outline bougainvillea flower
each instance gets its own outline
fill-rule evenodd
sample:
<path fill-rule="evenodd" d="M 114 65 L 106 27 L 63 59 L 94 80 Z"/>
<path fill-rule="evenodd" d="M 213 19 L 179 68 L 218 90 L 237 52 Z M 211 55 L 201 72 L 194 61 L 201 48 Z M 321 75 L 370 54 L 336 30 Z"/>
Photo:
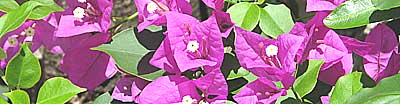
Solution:
<path fill-rule="evenodd" d="M 136 100 L 139 95 L 141 92 L 145 87 L 150 82 L 140 78 L 136 77 L 123 76 L 118 82 L 117 82 L 115 86 L 112 94 L 112 98 L 119 100 L 123 102 L 131 102 L 136 101 L 134 102 L 138 101 Z"/>
<path fill-rule="evenodd" d="M 224 0 L 202 0 L 207 6 L 217 10 L 222 10 L 224 7 Z"/>
<path fill-rule="evenodd" d="M 324 104 L 330 104 L 330 96 L 321 96 L 320 99 L 321 99 L 321 103 Z"/>
<path fill-rule="evenodd" d="M 184 77 L 180 76 L 167 76 L 161 77 L 155 80 L 146 86 L 142 92 L 139 96 L 138 103 L 148 104 L 152 103 L 169 104 L 194 104 L 192 103 L 199 104 L 197 103 L 204 104 L 213 104 L 227 99 L 228 91 L 228 87 L 223 75 L 219 70 L 215 70 L 198 79 L 194 80 L 190 80 Z"/>
<path fill-rule="evenodd" d="M 60 66 L 60 70 L 68 75 L 68 77 L 73 83 L 77 85 L 88 89 L 93 90 L 105 80 L 112 77 L 117 71 L 114 60 L 111 57 L 104 53 L 99 51 L 94 51 L 89 48 L 92 48 L 98 46 L 104 43 L 109 41 L 110 34 L 104 34 L 98 33 L 100 34 L 81 34 L 84 35 L 89 35 L 89 38 L 79 40 L 75 40 L 75 45 L 76 47 L 67 52 L 65 52 L 65 56 L 63 58 Z"/>
<path fill-rule="evenodd" d="M 234 26 L 234 24 L 231 19 L 229 13 L 224 13 L 226 12 L 216 10 L 211 13 L 214 14 L 210 17 L 213 18 L 215 16 L 217 23 L 219 27 L 220 32 L 222 33 L 222 37 L 227 38 L 230 34 L 230 33 Z"/>
<path fill-rule="evenodd" d="M 180 73 L 190 69 L 195 70 L 200 67 L 204 67 L 206 73 L 210 72 L 215 69 L 220 67 L 224 56 L 222 39 L 215 18 L 210 18 L 203 22 L 199 22 L 194 18 L 188 15 L 182 14 L 175 12 L 168 12 L 166 15 L 168 22 L 167 26 L 168 30 L 167 37 L 159 48 L 156 52 L 153 57 L 150 61 L 151 64 L 160 68 L 166 68 L 165 70 L 175 73 Z M 173 19 L 180 16 L 180 20 Z"/>
<path fill-rule="evenodd" d="M 398 51 L 398 45 L 399 43 L 395 34 L 393 30 L 389 27 L 383 24 L 378 24 L 369 34 L 364 41 L 374 43 L 374 45 L 367 55 L 362 56 L 364 59 L 364 67 L 367 74 L 373 79 L 378 82 L 382 79 L 396 74 L 398 73 L 400 69 L 399 62 L 400 61 Z"/>
<path fill-rule="evenodd" d="M 60 19 L 58 28 L 56 31 L 56 35 L 54 36 L 61 37 L 68 37 L 78 35 L 85 33 L 94 32 L 98 32 L 107 33 L 108 29 L 111 24 L 111 15 L 113 4 L 112 0 L 87 0 L 83 1 L 75 0 L 66 0 L 67 4 L 69 8 L 65 10 L 63 14 Z"/>
<path fill-rule="evenodd" d="M 345 1 L 346 0 L 307 0 L 307 3 L 306 12 L 319 11 L 331 11 L 341 4 L 341 3 Z"/>
<path fill-rule="evenodd" d="M 284 34 L 279 36 L 277 40 L 267 39 L 258 34 L 247 31 L 238 27 L 235 27 L 235 31 L 237 35 L 236 37 L 235 46 L 237 57 L 241 66 L 250 71 L 256 75 L 261 77 L 265 77 L 273 81 L 282 81 L 285 88 L 289 88 L 294 81 L 293 73 L 296 69 L 296 65 L 294 60 L 295 56 L 303 41 L 303 37 L 298 36 L 289 34 Z"/>
<path fill-rule="evenodd" d="M 286 91 L 285 89 L 277 88 L 274 84 L 274 83 L 269 80 L 265 78 L 259 78 L 254 81 L 250 83 L 243 87 L 243 88 L 240 92 L 233 96 L 233 99 L 239 103 L 237 104 L 273 104 L 280 96 L 284 96 L 286 95 Z"/>
<path fill-rule="evenodd" d="M 137 28 L 139 32 L 143 30 L 148 26 L 152 25 L 156 25 L 160 26 L 162 25 L 166 25 L 167 21 L 165 16 L 166 12 L 172 11 L 190 15 L 192 14 L 192 8 L 188 0 L 135 0 L 135 2 L 137 9 L 139 17 L 139 23 L 140 23 Z"/>

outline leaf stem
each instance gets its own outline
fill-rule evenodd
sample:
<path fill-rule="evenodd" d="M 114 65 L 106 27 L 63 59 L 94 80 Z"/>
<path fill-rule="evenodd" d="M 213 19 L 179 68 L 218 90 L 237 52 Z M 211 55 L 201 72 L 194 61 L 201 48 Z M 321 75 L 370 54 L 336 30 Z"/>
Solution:
<path fill-rule="evenodd" d="M 117 17 L 113 19 L 119 20 L 117 19 L 122 19 L 122 21 L 108 29 L 110 31 L 119 27 L 121 26 L 119 25 L 121 25 L 138 17 L 138 12 L 135 12 L 135 13 L 129 16 L 130 17 L 123 18 L 119 18 Z"/>
<path fill-rule="evenodd" d="M 302 100 L 298 95 L 294 89 L 293 87 L 289 88 L 292 90 L 295 96 L 297 101 L 298 101 L 298 103 L 302 104 Z"/>

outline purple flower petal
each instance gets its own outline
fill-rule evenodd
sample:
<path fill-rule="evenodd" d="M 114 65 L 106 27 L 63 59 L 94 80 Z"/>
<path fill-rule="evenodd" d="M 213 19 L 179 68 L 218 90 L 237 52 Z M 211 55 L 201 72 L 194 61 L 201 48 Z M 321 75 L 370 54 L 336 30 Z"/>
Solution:
<path fill-rule="evenodd" d="M 232 97 L 240 104 L 248 104 L 246 103 L 252 104 L 256 104 L 260 103 L 267 104 L 275 103 L 275 102 L 280 96 L 285 95 L 286 95 L 286 91 L 284 89 L 280 89 L 275 86 L 274 83 L 273 83 L 267 79 L 263 78 L 258 78 L 258 79 L 248 84 L 237 94 Z"/>
<path fill-rule="evenodd" d="M 222 10 L 224 7 L 224 0 L 202 0 L 207 6 L 213 8 L 217 10 Z"/>
<path fill-rule="evenodd" d="M 322 104 L 330 104 L 330 96 L 322 96 L 320 97 Z"/>
<path fill-rule="evenodd" d="M 117 100 L 119 100 L 123 102 L 131 102 L 136 101 L 136 98 L 141 92 L 149 82 L 143 79 L 136 77 L 122 77 L 116 84 L 112 94 L 112 97 Z"/>
<path fill-rule="evenodd" d="M 230 33 L 234 26 L 234 24 L 231 19 L 230 16 L 230 14 L 220 11 L 216 10 L 217 11 L 213 11 L 213 15 L 209 18 L 216 18 L 216 20 L 218 24 L 220 32 L 222 33 L 222 37 L 227 38 L 230 34 Z"/>

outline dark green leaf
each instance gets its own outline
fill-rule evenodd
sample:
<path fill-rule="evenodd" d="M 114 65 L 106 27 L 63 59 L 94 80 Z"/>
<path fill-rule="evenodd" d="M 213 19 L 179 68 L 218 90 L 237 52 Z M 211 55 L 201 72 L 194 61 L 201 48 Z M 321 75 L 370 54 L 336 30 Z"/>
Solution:
<path fill-rule="evenodd" d="M 373 88 L 365 88 L 361 90 L 357 93 L 350 97 L 346 100 L 346 104 L 399 104 L 400 102 L 400 82 L 399 84 L 400 78 L 400 74 L 398 74 L 391 77 L 385 78 L 379 82 L 377 86 Z"/>
<path fill-rule="evenodd" d="M 246 2 L 243 2 L 236 4 L 231 7 L 226 11 L 229 13 L 230 13 L 232 21 L 238 26 L 242 27 L 243 29 L 250 30 L 250 31 L 254 29 L 256 27 L 260 17 L 260 12 L 259 7 L 255 4 L 251 4 Z"/>
<path fill-rule="evenodd" d="M 317 82 L 318 75 L 320 70 L 320 68 L 324 62 L 324 60 L 310 60 L 309 63 L 308 67 L 305 73 L 296 79 L 296 80 L 293 86 L 294 89 L 299 96 L 299 97 L 303 97 L 312 91 L 315 86 Z"/>
<path fill-rule="evenodd" d="M 22 90 L 14 90 L 14 91 L 6 93 L 3 94 L 8 97 L 11 101 L 14 104 L 30 104 L 30 99 L 28 93 Z"/>
<path fill-rule="evenodd" d="M 79 93 L 86 91 L 86 89 L 82 88 L 79 87 L 73 84 L 68 80 L 64 78 L 60 77 L 53 77 L 55 78 L 48 79 L 42 86 L 39 91 L 37 100 L 37 104 L 63 104 L 65 103 L 74 96 Z"/>
<path fill-rule="evenodd" d="M 336 29 L 344 29 L 362 26 L 370 23 L 369 19 L 372 13 L 376 10 L 377 10 L 371 2 L 371 0 L 351 0 L 343 3 L 339 6 L 327 17 L 323 21 L 325 25 L 331 28 Z"/>
<path fill-rule="evenodd" d="M 387 10 L 393 8 L 400 7 L 400 0 L 372 0 L 372 2 L 376 8 L 378 8 L 380 10 Z"/>
<path fill-rule="evenodd" d="M 0 11 L 6 12 L 11 11 L 18 8 L 19 6 L 19 4 L 14 0 L 0 0 Z"/>
<path fill-rule="evenodd" d="M 98 97 L 94 100 L 93 104 L 110 104 L 113 99 L 109 93 L 107 92 L 103 94 Z"/>
<path fill-rule="evenodd" d="M 358 91 L 362 89 L 362 83 L 360 82 L 362 74 L 361 72 L 354 72 L 350 74 L 348 74 L 339 78 L 336 84 L 332 94 L 331 96 L 330 103 L 333 104 L 341 104 L 345 103 L 346 99 L 350 97 L 354 94 L 358 92 Z"/>
<path fill-rule="evenodd" d="M 286 7 L 286 6 L 282 4 L 278 5 L 274 5 L 270 4 L 262 9 L 260 9 L 261 14 L 260 15 L 261 18 L 260 19 L 259 25 L 261 29 L 263 32 L 264 33 L 269 36 L 276 39 L 279 35 L 284 33 L 288 33 L 294 25 L 294 23 L 292 19 L 290 9 Z"/>
<path fill-rule="evenodd" d="M 119 67 L 123 70 L 131 74 L 144 79 L 151 81 L 157 78 L 163 74 L 164 73 L 163 69 L 156 72 L 148 74 L 143 75 L 139 75 L 138 72 L 138 65 L 140 60 L 150 51 L 148 50 L 140 44 L 135 35 L 134 32 L 133 28 L 131 28 L 126 30 L 119 33 L 113 37 L 113 41 L 109 44 L 104 44 L 100 46 L 91 49 L 104 52 L 111 56 L 116 62 Z"/>
<path fill-rule="evenodd" d="M 10 86 L 18 88 L 30 88 L 34 86 L 40 79 L 41 75 L 41 69 L 40 64 L 38 59 L 34 56 L 29 48 L 28 43 L 24 43 L 21 47 L 20 50 L 17 55 L 14 56 L 9 62 L 6 68 L 5 76 L 7 84 Z"/>

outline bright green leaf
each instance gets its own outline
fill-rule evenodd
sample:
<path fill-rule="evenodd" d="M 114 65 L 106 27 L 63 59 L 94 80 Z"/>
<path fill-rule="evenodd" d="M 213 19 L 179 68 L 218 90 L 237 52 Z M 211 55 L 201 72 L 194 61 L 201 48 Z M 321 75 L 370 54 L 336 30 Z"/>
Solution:
<path fill-rule="evenodd" d="M 1 37 L 5 34 L 13 30 L 14 30 L 24 23 L 32 12 L 32 10 L 40 5 L 40 3 L 33 1 L 29 1 L 27 2 L 26 2 L 21 6 L 14 10 L 10 12 L 9 12 L 1 17 L 0 18 L 0 37 Z"/>
<path fill-rule="evenodd" d="M 229 100 L 226 100 L 225 104 L 238 104 L 234 102 Z"/>
<path fill-rule="evenodd" d="M 79 93 L 86 91 L 86 89 L 82 88 L 79 87 L 73 84 L 68 80 L 64 78 L 60 77 L 53 77 L 55 78 L 48 79 L 42 86 L 39 91 L 37 100 L 37 104 L 64 104 L 74 96 Z"/>
<path fill-rule="evenodd" d="M 11 11 L 18 8 L 19 6 L 19 4 L 14 0 L 0 0 L 0 11 L 6 12 Z"/>
<path fill-rule="evenodd" d="M 279 97 L 275 103 L 276 104 L 280 104 L 285 100 L 289 98 L 295 99 L 296 98 L 294 92 L 291 90 L 287 90 L 287 92 L 286 90 L 287 94 L 288 95 Z"/>
<path fill-rule="evenodd" d="M 56 12 L 61 12 L 65 10 L 62 8 L 53 1 L 55 0 L 29 0 L 31 1 L 35 1 L 41 3 L 41 6 L 34 9 L 29 17 L 29 19 L 38 20 L 39 20 L 47 16 L 51 13 Z"/>
<path fill-rule="evenodd" d="M 400 78 L 400 74 L 398 74 L 387 78 L 385 78 L 379 82 L 377 86 L 373 88 L 366 88 L 362 89 L 357 93 L 350 97 L 346 99 L 346 104 L 399 104 L 400 102 L 400 82 L 399 84 Z"/>
<path fill-rule="evenodd" d="M 109 44 L 104 44 L 100 46 L 91 49 L 104 52 L 111 56 L 116 62 L 119 67 L 123 70 L 131 74 L 142 78 L 151 81 L 157 78 L 163 74 L 164 73 L 163 69 L 156 72 L 144 75 L 139 75 L 138 70 L 138 66 L 139 62 L 142 58 L 145 55 L 150 51 L 141 45 L 137 39 L 135 34 L 133 28 L 131 28 L 126 30 L 119 33 L 113 37 L 113 41 Z"/>
<path fill-rule="evenodd" d="M 0 104 L 9 104 L 5 99 L 1 98 L 0 99 Z"/>
<path fill-rule="evenodd" d="M 250 72 L 242 67 L 240 67 L 237 72 L 236 74 L 234 70 L 232 70 L 229 74 L 227 80 L 231 80 L 234 79 L 246 76 L 246 75 L 250 74 Z"/>
<path fill-rule="evenodd" d="M 28 93 L 22 90 L 14 90 L 14 91 L 6 93 L 2 93 L 10 99 L 13 104 L 30 104 L 30 99 Z M 0 99 L 2 99 L 1 97 Z"/>
<path fill-rule="evenodd" d="M 259 7 L 255 4 L 253 4 L 245 2 L 241 2 L 241 3 L 236 4 L 231 7 L 226 11 L 229 13 L 230 13 L 232 21 L 238 26 L 239 26 L 246 30 L 252 30 L 256 27 L 260 17 L 260 12 Z"/>
<path fill-rule="evenodd" d="M 257 4 L 258 2 L 258 4 L 262 4 L 266 1 L 264 0 L 258 0 Z"/>
<path fill-rule="evenodd" d="M 113 99 L 109 93 L 107 92 L 99 96 L 94 100 L 93 104 L 110 104 L 111 103 Z"/>
<path fill-rule="evenodd" d="M 291 16 L 291 12 L 289 8 L 282 4 L 278 5 L 274 5 L 270 4 L 262 9 L 260 9 L 260 18 L 259 25 L 262 31 L 267 35 L 272 37 L 276 39 L 279 35 L 284 33 L 288 33 L 294 25 L 294 23 Z"/>
<path fill-rule="evenodd" d="M 320 68 L 324 62 L 324 60 L 310 60 L 309 63 L 308 67 L 305 73 L 296 79 L 296 80 L 293 86 L 294 89 L 299 96 L 299 97 L 303 97 L 312 91 L 315 86 L 317 82 L 318 75 L 320 70 Z"/>
<path fill-rule="evenodd" d="M 41 69 L 39 61 L 33 54 L 29 48 L 28 43 L 24 43 L 21 47 L 20 50 L 17 55 L 14 56 L 9 62 L 6 68 L 5 76 L 7 84 L 10 86 L 18 88 L 30 88 L 34 86 L 40 79 L 41 75 Z"/>
<path fill-rule="evenodd" d="M 327 17 L 323 21 L 325 25 L 331 28 L 336 29 L 344 29 L 362 26 L 370 23 L 369 19 L 370 19 L 371 14 L 376 10 L 377 10 L 371 2 L 371 0 L 351 0 L 343 3 L 339 6 Z"/>
<path fill-rule="evenodd" d="M 400 0 L 372 0 L 372 2 L 376 8 L 378 8 L 380 10 L 387 10 L 393 8 L 400 7 Z"/>
<path fill-rule="evenodd" d="M 163 30 L 162 26 L 151 25 L 146 28 L 146 29 L 152 32 L 158 32 L 162 30 Z"/>
<path fill-rule="evenodd" d="M 7 58 L 7 54 L 5 52 L 1 47 L 0 50 L 0 59 L 6 59 Z"/>
<path fill-rule="evenodd" d="M 339 78 L 336 84 L 332 94 L 331 96 L 330 103 L 333 104 L 341 104 L 345 103 L 346 99 L 350 97 L 354 94 L 358 92 L 358 91 L 362 89 L 362 84 L 360 81 L 362 74 L 361 72 L 354 72 L 350 74 L 348 74 Z"/>

